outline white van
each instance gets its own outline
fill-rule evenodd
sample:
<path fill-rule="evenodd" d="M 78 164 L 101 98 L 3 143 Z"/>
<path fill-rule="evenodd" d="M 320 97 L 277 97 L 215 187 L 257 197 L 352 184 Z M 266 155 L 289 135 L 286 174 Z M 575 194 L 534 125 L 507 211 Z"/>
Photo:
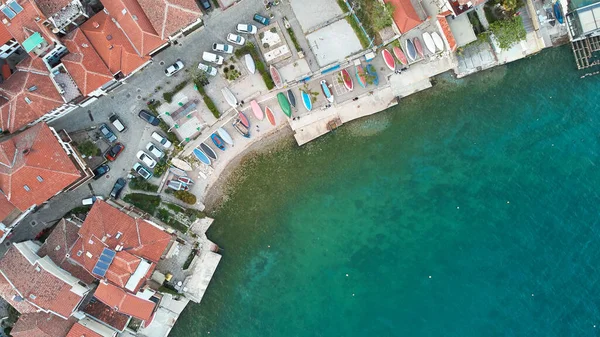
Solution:
<path fill-rule="evenodd" d="M 224 58 L 220 55 L 208 52 L 203 52 L 203 57 L 202 55 L 203 60 L 209 62 L 219 65 L 223 64 L 224 60 Z"/>
<path fill-rule="evenodd" d="M 112 124 L 119 132 L 123 132 L 127 129 L 124 125 L 120 120 L 116 114 L 114 114 L 110 116 L 109 120 Z"/>

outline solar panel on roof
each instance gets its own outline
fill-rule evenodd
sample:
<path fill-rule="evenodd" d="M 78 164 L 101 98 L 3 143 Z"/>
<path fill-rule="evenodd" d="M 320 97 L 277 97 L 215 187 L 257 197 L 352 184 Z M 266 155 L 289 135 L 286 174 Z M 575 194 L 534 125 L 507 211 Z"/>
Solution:
<path fill-rule="evenodd" d="M 101 277 L 104 277 L 114 258 L 116 254 L 116 252 L 108 248 L 104 248 L 97 262 L 93 269 L 92 273 Z"/>
<path fill-rule="evenodd" d="M 1 9 L 4 14 L 10 19 L 14 18 L 16 15 L 14 11 L 10 8 L 9 7 L 5 7 Z"/>
<path fill-rule="evenodd" d="M 15 1 L 10 1 L 12 2 L 8 2 L 9 7 L 17 14 L 24 10 L 23 9 L 21 5 L 20 5 Z"/>

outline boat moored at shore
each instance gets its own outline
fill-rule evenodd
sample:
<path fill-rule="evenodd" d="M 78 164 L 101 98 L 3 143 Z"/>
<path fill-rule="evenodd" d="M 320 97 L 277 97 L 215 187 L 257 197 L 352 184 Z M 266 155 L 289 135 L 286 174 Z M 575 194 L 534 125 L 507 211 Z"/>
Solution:
<path fill-rule="evenodd" d="M 207 165 L 211 165 L 211 161 L 209 157 L 201 150 L 198 148 L 194 148 L 193 153 L 196 158 L 201 162 Z"/>
<path fill-rule="evenodd" d="M 334 99 L 334 97 L 330 90 L 327 82 L 325 81 L 327 80 L 322 80 L 320 83 L 323 93 L 328 102 L 333 103 Z"/>
<path fill-rule="evenodd" d="M 215 160 L 217 159 L 217 155 L 215 151 L 206 144 L 205 143 L 201 143 L 200 145 L 200 149 L 210 158 L 213 160 Z"/>
<path fill-rule="evenodd" d="M 281 92 L 277 94 L 277 96 L 278 102 L 283 112 L 289 117 L 291 117 L 291 108 L 287 98 L 286 97 L 282 92 Z M 288 89 L 288 94 L 289 96 L 290 92 Z"/>
<path fill-rule="evenodd" d="M 312 102 L 311 98 L 309 94 L 303 90 L 300 90 L 303 103 L 307 111 L 311 111 L 312 109 Z"/>
<path fill-rule="evenodd" d="M 266 108 L 265 106 L 265 114 L 271 125 L 276 126 L 276 122 L 274 114 L 272 110 L 267 106 Z"/>
<path fill-rule="evenodd" d="M 264 118 L 264 113 L 256 100 L 252 100 L 250 103 L 252 111 L 255 117 L 259 120 L 263 120 Z M 247 128 L 250 126 L 243 125 Z"/>
<path fill-rule="evenodd" d="M 240 119 L 236 119 L 232 124 L 232 125 L 242 136 L 246 138 L 250 138 L 250 134 L 249 129 L 244 126 L 239 120 Z"/>
<path fill-rule="evenodd" d="M 220 137 L 226 143 L 233 146 L 234 144 L 232 137 L 229 134 L 226 130 L 221 127 L 217 129 L 217 132 Z"/>

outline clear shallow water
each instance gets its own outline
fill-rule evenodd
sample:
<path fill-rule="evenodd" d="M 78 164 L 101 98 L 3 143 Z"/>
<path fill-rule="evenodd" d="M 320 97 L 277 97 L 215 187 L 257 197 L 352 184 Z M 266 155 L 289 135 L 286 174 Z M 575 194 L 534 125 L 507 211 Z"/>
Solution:
<path fill-rule="evenodd" d="M 300 148 L 291 145 L 251 160 L 241 167 L 240 186 L 218 212 L 208 236 L 224 248 L 222 262 L 201 304 L 187 307 L 170 336 L 284 336 L 596 336 L 600 334 L 600 234 L 598 212 L 600 111 L 598 78 L 578 79 L 570 49 L 563 48 L 462 80 L 443 77 L 434 89 L 411 97 L 389 111 L 346 125 L 335 133 Z M 550 69 L 566 69 L 561 74 Z"/>

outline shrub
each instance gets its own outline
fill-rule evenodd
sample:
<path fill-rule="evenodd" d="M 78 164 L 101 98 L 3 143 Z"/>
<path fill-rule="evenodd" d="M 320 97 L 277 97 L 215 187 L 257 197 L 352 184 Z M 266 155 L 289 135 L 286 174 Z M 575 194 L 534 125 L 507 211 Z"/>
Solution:
<path fill-rule="evenodd" d="M 123 199 L 124 201 L 129 203 L 142 210 L 154 216 L 154 214 L 161 201 L 160 196 L 151 195 L 139 193 L 131 193 L 126 195 Z"/>
<path fill-rule="evenodd" d="M 188 204 L 195 204 L 197 199 L 195 195 L 187 191 L 176 191 L 174 194 L 175 198 L 176 198 Z"/>
<path fill-rule="evenodd" d="M 80 153 L 88 157 L 97 156 L 101 155 L 101 151 L 92 141 L 88 140 L 86 140 L 86 141 L 78 145 L 77 148 Z"/>
<path fill-rule="evenodd" d="M 287 30 L 289 35 L 291 39 L 293 44 L 297 51 L 300 51 L 301 49 L 301 48 L 294 33 L 292 28 L 288 28 Z"/>
<path fill-rule="evenodd" d="M 501 49 L 508 49 L 514 45 L 518 42 L 526 38 L 526 32 L 522 20 L 520 16 L 516 16 L 505 20 L 496 21 L 490 25 L 490 30 L 493 34 L 498 44 Z"/>
<path fill-rule="evenodd" d="M 174 229 L 175 229 L 183 233 L 187 233 L 188 227 L 176 220 L 168 210 L 161 208 L 159 208 L 156 215 L 157 218 Z"/>
<path fill-rule="evenodd" d="M 140 177 L 135 177 L 129 181 L 128 186 L 133 190 L 139 190 L 149 192 L 157 192 L 158 188 L 158 186 L 150 183 L 144 179 Z M 156 175 L 156 170 L 155 173 Z"/>
<path fill-rule="evenodd" d="M 203 100 L 208 109 L 210 110 L 214 117 L 218 119 L 220 117 L 220 113 L 216 106 L 212 100 L 211 98 L 206 95 L 201 95 L 203 96 Z"/>
<path fill-rule="evenodd" d="M 342 9 L 343 13 L 348 13 L 349 11 L 348 7 L 345 3 L 344 0 L 337 0 L 337 2 L 340 8 Z"/>
<path fill-rule="evenodd" d="M 171 103 L 172 103 L 172 101 L 173 93 L 169 92 L 164 92 L 163 94 L 163 98 L 166 102 Z"/>
<path fill-rule="evenodd" d="M 158 160 L 157 164 L 154 168 L 154 175 L 155 177 L 159 177 L 166 172 L 169 166 L 167 162 L 166 156 L 165 156 Z"/>

